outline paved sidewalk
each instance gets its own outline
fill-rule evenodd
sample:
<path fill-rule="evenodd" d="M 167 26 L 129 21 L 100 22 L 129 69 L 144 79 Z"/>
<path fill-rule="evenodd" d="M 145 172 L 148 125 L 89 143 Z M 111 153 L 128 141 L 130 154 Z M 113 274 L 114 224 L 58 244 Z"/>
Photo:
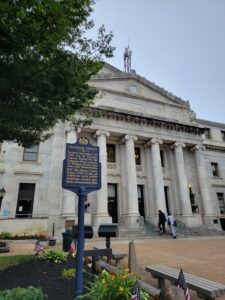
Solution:
<path fill-rule="evenodd" d="M 184 271 L 220 283 L 225 284 L 225 237 L 204 237 L 198 238 L 194 238 L 173 239 L 168 238 L 150 239 L 140 239 L 134 240 L 138 265 L 142 268 L 145 279 L 151 284 L 156 287 L 156 280 L 151 278 L 151 276 L 143 271 L 146 265 L 162 264 L 179 269 L 181 265 Z M 10 253 L 7 255 L 12 255 L 30 253 L 30 254 L 34 253 L 34 241 L 20 242 L 10 242 Z M 129 240 L 119 240 L 111 238 L 111 248 L 122 250 L 128 252 L 128 248 Z M 86 240 L 86 248 L 99 247 L 105 247 L 105 239 L 98 239 L 94 240 Z M 193 300 L 199 299 L 193 292 L 192 299 Z M 221 297 L 217 299 L 225 299 L 225 297 Z"/>

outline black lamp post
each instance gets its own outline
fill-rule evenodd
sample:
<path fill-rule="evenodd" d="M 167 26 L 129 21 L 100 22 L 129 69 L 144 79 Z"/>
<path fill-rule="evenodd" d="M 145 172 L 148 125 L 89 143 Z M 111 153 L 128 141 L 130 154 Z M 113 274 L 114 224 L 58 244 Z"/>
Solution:
<path fill-rule="evenodd" d="M 1 207 L 2 201 L 6 193 L 6 191 L 3 186 L 0 190 L 0 209 L 1 211 Z"/>

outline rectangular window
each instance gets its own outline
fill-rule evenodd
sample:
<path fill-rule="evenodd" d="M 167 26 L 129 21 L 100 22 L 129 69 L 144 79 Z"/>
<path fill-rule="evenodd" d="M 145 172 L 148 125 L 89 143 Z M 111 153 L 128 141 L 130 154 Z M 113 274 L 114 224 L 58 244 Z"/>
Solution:
<path fill-rule="evenodd" d="M 141 165 L 141 152 L 139 147 L 135 147 L 135 159 L 136 165 Z"/>
<path fill-rule="evenodd" d="M 162 150 L 160 150 L 161 166 L 163 169 L 165 166 L 164 153 L 164 151 Z"/>
<path fill-rule="evenodd" d="M 222 138 L 222 142 L 223 140 L 225 143 L 225 131 L 221 131 Z"/>
<path fill-rule="evenodd" d="M 112 162 L 112 163 L 116 162 L 116 148 L 114 144 L 107 144 L 107 160 L 108 162 Z"/>
<path fill-rule="evenodd" d="M 38 159 L 38 146 L 36 145 L 34 146 L 32 146 L 28 148 L 24 148 L 23 159 L 25 161 L 37 161 Z"/>
<path fill-rule="evenodd" d="M 219 175 L 218 168 L 218 164 L 216 163 L 211 163 L 211 167 L 213 176 L 218 177 Z"/>
<path fill-rule="evenodd" d="M 16 217 L 26 218 L 30 218 L 32 217 L 33 209 L 33 205 L 35 188 L 35 184 L 31 183 L 20 183 L 19 188 L 17 206 L 16 213 Z"/>
<path fill-rule="evenodd" d="M 220 211 L 221 214 L 224 214 L 225 213 L 225 209 L 224 194 L 222 193 L 217 193 L 217 197 Z"/>

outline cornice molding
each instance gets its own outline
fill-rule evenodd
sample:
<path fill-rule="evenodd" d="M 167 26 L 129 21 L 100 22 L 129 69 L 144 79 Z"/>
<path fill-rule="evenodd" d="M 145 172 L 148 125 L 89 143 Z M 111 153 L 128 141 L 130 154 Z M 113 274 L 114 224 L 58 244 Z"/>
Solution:
<path fill-rule="evenodd" d="M 225 147 L 223 147 L 212 145 L 206 145 L 205 143 L 204 148 L 205 146 L 206 150 L 211 150 L 219 152 L 225 152 Z"/>
<path fill-rule="evenodd" d="M 115 120 L 118 121 L 122 121 L 140 124 L 153 127 L 164 128 L 168 130 L 172 130 L 184 132 L 197 135 L 201 135 L 203 134 L 205 130 L 204 128 L 192 125 L 183 124 L 165 120 L 147 117 L 139 116 L 126 112 L 110 111 L 106 109 L 94 108 L 94 107 L 90 109 L 90 112 L 94 118 L 95 117 L 109 119 Z"/>
<path fill-rule="evenodd" d="M 203 124 L 209 127 L 212 126 L 214 126 L 223 130 L 225 130 L 225 124 L 223 123 L 216 122 L 214 121 L 210 121 L 202 119 L 196 119 L 196 123 L 197 122 L 201 124 Z"/>

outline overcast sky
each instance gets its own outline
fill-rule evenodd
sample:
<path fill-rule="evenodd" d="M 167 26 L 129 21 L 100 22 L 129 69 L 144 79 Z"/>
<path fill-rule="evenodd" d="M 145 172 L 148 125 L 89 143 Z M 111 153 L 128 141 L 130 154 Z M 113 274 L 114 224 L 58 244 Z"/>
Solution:
<path fill-rule="evenodd" d="M 192 108 L 196 113 L 198 118 L 225 123 L 225 0 L 97 0 L 94 9 L 93 18 L 97 28 L 104 23 L 107 29 L 113 31 L 114 36 L 112 44 L 117 48 L 113 58 L 106 61 L 123 71 L 123 56 L 124 48 L 129 44 L 132 51 L 132 68 L 140 75 L 162 87 L 185 100 L 189 100 Z"/>

